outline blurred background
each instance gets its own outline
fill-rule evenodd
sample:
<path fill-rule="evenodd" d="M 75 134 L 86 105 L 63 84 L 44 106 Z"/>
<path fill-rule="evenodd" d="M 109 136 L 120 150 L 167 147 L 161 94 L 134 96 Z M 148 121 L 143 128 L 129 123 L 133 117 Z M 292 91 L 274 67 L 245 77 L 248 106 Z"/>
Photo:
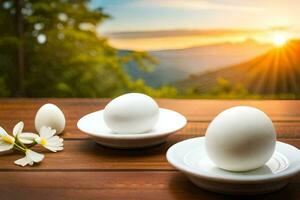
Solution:
<path fill-rule="evenodd" d="M 300 17 L 300 0 L 256 0 L 250 1 L 228 0 L 100 0 L 0 0 L 0 97 L 113 97 L 128 92 L 142 92 L 155 97 L 181 98 L 246 99 L 300 99 L 300 94 Z"/>

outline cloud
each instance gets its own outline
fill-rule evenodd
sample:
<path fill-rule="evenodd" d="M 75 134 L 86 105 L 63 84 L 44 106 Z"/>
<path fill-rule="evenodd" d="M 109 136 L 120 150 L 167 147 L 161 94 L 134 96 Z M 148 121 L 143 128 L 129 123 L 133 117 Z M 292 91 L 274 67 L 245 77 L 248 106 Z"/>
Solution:
<path fill-rule="evenodd" d="M 250 6 L 232 5 L 232 4 L 217 3 L 209 1 L 203 0 L 141 0 L 139 1 L 135 1 L 130 4 L 131 6 L 142 7 L 147 7 L 152 6 L 152 7 L 173 8 L 177 9 L 194 10 L 217 10 L 230 11 L 234 10 L 241 11 L 251 11 L 249 12 L 258 11 L 262 11 L 262 8 L 258 7 Z"/>
<path fill-rule="evenodd" d="M 115 32 L 107 33 L 106 36 L 107 34 L 110 38 L 121 39 L 143 39 L 156 38 L 171 37 L 175 37 L 196 36 L 222 36 L 231 35 L 252 34 L 260 33 L 264 30 L 254 29 L 219 29 L 197 30 L 186 30 L 182 29 L 184 30 L 165 30 L 143 31 L 139 31 L 119 32 Z"/>

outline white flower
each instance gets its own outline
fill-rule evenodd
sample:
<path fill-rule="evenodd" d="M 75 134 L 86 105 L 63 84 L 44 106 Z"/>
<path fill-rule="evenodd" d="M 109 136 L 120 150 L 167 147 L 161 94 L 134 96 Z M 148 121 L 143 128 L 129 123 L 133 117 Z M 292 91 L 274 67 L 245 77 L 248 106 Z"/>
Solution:
<path fill-rule="evenodd" d="M 11 136 L 1 127 L 0 128 L 0 152 L 7 151 L 11 149 L 13 149 L 15 142 L 15 138 Z"/>
<path fill-rule="evenodd" d="M 35 163 L 41 162 L 44 158 L 44 155 L 39 153 L 37 153 L 29 149 L 26 149 L 25 153 L 25 157 L 17 160 L 14 163 L 17 165 L 23 166 L 23 167 L 27 165 L 27 164 L 32 165 Z"/>
<path fill-rule="evenodd" d="M 63 139 L 58 137 L 59 136 L 55 136 L 56 130 L 49 127 L 45 127 L 43 126 L 40 130 L 39 135 L 41 135 L 34 140 L 39 144 L 40 144 L 46 148 L 53 152 L 55 152 L 63 150 Z"/>
<path fill-rule="evenodd" d="M 18 140 L 24 144 L 30 144 L 34 142 L 36 137 L 38 137 L 38 135 L 33 133 L 24 133 L 22 132 L 24 127 L 24 123 L 22 122 L 18 122 L 20 123 L 16 124 L 13 130 L 13 134 Z"/>

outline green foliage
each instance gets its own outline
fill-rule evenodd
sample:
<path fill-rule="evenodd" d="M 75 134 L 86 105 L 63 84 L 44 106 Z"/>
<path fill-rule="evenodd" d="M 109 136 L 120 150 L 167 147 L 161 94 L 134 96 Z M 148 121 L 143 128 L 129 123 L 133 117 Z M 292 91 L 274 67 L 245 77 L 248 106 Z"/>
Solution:
<path fill-rule="evenodd" d="M 24 0 L 23 17 L 23 23 L 24 31 L 22 39 L 16 35 L 16 5 L 11 1 L 2 1 L 0 4 L 0 77 L 0 96 L 15 96 L 18 89 L 18 78 L 20 75 L 17 69 L 18 53 L 18 49 L 20 45 L 24 47 L 25 53 L 25 70 L 24 74 L 25 80 L 24 88 L 25 92 L 22 96 L 33 97 L 107 97 L 116 96 L 125 92 L 140 91 L 156 97 L 175 96 L 177 91 L 174 88 L 166 87 L 156 90 L 147 86 L 140 80 L 134 81 L 124 72 L 124 65 L 130 63 L 134 63 L 140 67 L 149 70 L 156 61 L 145 52 L 129 52 L 125 55 L 119 55 L 117 50 L 111 47 L 105 38 L 99 35 L 96 31 L 96 27 L 106 19 L 110 17 L 100 9 L 96 9 L 92 10 L 87 7 L 88 0 L 46 0 L 42 1 L 36 0 Z"/>
<path fill-rule="evenodd" d="M 212 89 L 211 94 L 215 94 L 217 96 L 222 96 L 227 97 L 225 96 L 231 97 L 229 96 L 241 98 L 248 96 L 249 94 L 247 90 L 243 84 L 241 83 L 232 84 L 227 80 L 221 77 L 220 76 L 217 80 L 217 85 Z"/>
<path fill-rule="evenodd" d="M 227 80 L 221 77 L 217 78 L 217 83 L 214 88 L 213 88 L 209 91 L 204 93 L 200 91 L 198 91 L 197 87 L 193 87 L 188 89 L 186 94 L 190 97 L 195 98 L 211 98 L 230 99 L 234 99 L 255 98 L 260 98 L 260 96 L 254 95 L 249 94 L 247 90 L 243 84 L 241 83 L 232 84 Z"/>
<path fill-rule="evenodd" d="M 282 93 L 276 94 L 262 95 L 250 93 L 242 83 L 236 83 L 234 84 L 229 81 L 228 80 L 221 77 L 220 76 L 217 80 L 217 84 L 214 88 L 207 92 L 203 92 L 198 89 L 199 86 L 190 86 L 184 93 L 180 93 L 175 97 L 178 98 L 184 98 L 205 99 L 300 99 L 300 95 L 299 94 L 289 93 Z"/>
<path fill-rule="evenodd" d="M 177 91 L 176 89 L 172 87 L 166 86 L 161 87 L 159 90 L 151 88 L 152 87 L 145 87 L 145 85 L 144 80 L 140 79 L 131 84 L 130 91 L 145 93 L 151 95 L 149 96 L 159 97 L 163 97 L 174 98 L 178 96 Z"/>

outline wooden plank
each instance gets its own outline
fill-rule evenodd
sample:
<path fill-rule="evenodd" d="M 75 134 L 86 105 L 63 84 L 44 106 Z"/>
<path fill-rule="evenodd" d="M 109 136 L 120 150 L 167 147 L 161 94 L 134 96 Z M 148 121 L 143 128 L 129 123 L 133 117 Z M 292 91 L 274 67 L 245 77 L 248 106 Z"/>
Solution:
<path fill-rule="evenodd" d="M 56 153 L 47 153 L 44 150 L 46 156 L 45 160 L 40 164 L 33 167 L 28 166 L 23 168 L 15 165 L 13 162 L 23 156 L 22 155 L 14 154 L 2 155 L 0 161 L 0 171 L 21 171 L 28 170 L 32 171 L 49 170 L 81 171 L 94 170 L 138 170 L 174 170 L 174 168 L 170 166 L 166 159 L 165 155 L 169 147 L 174 144 L 185 139 L 190 138 L 190 136 L 174 135 L 164 144 L 149 148 L 134 150 L 119 150 L 101 146 L 90 140 L 73 140 L 65 141 L 65 147 L 64 151 Z M 279 139 L 282 141 L 300 148 L 300 139 Z"/>
<path fill-rule="evenodd" d="M 274 125 L 276 129 L 278 139 L 279 138 L 291 138 L 300 139 L 300 122 L 274 122 Z M 203 136 L 204 136 L 207 128 L 209 124 L 208 122 L 188 122 L 188 124 L 181 130 L 176 133 L 176 134 L 183 135 L 188 135 L 192 137 Z M 81 139 L 85 138 L 89 138 L 90 137 L 79 130 L 79 129 L 73 126 L 67 126 L 66 130 L 62 136 L 63 137 L 67 139 L 72 139 L 81 138 Z M 30 129 L 33 130 L 35 129 Z"/>
<path fill-rule="evenodd" d="M 291 138 L 300 139 L 300 122 L 276 122 L 274 123 L 277 133 L 277 137 L 280 138 Z M 186 126 L 186 127 L 176 133 L 177 134 L 181 135 L 200 136 L 204 136 L 209 123 L 205 122 L 189 122 Z M 77 123 L 73 121 L 69 121 L 69 125 L 66 128 L 63 134 L 59 135 L 65 139 L 87 139 L 90 137 L 89 136 L 82 132 L 74 125 L 71 126 L 70 123 L 75 124 Z M 16 124 L 12 124 L 9 120 L 5 120 L 5 121 L 0 122 L 1 126 L 7 130 L 8 131 L 12 131 L 13 127 Z M 25 127 L 24 131 L 31 132 L 35 132 L 35 130 L 33 122 L 26 122 L 25 120 Z"/>
<path fill-rule="evenodd" d="M 224 109 L 239 105 L 247 105 L 254 106 L 263 110 L 275 121 L 300 121 L 300 101 L 286 100 L 212 100 L 205 100 L 165 99 L 158 99 L 159 106 L 180 112 L 187 117 L 189 121 L 209 121 L 220 112 Z M 57 104 L 65 113 L 68 120 L 76 119 L 77 120 L 82 116 L 88 113 L 98 110 L 103 109 L 105 105 L 109 102 L 109 99 L 0 99 L 0 120 L 9 119 L 13 121 L 33 119 L 36 111 L 42 104 L 49 102 Z"/>
<path fill-rule="evenodd" d="M 300 122 L 273 122 L 276 129 L 278 138 L 300 138 Z M 187 126 L 178 132 L 177 134 L 184 135 L 199 136 L 203 136 L 210 122 L 197 122 L 191 121 L 193 122 L 188 122 Z M 66 128 L 64 132 L 61 136 L 67 139 L 85 139 L 89 138 L 89 136 L 80 131 L 77 127 L 77 118 L 68 119 L 67 120 L 67 124 Z M 14 125 L 18 122 L 18 120 L 4 119 L 0 119 L 0 126 L 9 132 L 13 129 Z M 22 120 L 25 124 L 24 131 L 31 132 L 35 132 L 34 123 L 34 118 L 23 118 Z"/>
<path fill-rule="evenodd" d="M 25 131 L 34 131 L 34 119 L 36 110 L 43 104 L 47 102 L 53 102 L 62 108 L 66 115 L 67 121 L 66 130 L 64 136 L 66 138 L 87 138 L 87 136 L 81 133 L 77 128 L 76 124 L 80 117 L 90 112 L 97 110 L 102 109 L 109 100 L 87 99 L 12 99 L 0 99 L 0 126 L 1 126 L 8 130 L 12 130 L 13 126 L 19 121 L 24 121 L 25 125 Z M 279 138 L 299 138 L 298 133 L 300 133 L 300 122 L 294 121 L 298 115 L 297 113 L 300 109 L 286 109 L 288 110 L 280 109 L 283 107 L 288 108 L 300 105 L 298 101 L 247 101 L 251 104 L 256 104 L 267 108 L 270 103 L 282 111 L 279 118 L 284 121 L 275 121 L 275 125 L 277 129 Z M 201 120 L 205 119 L 205 115 L 209 120 L 214 117 L 212 116 L 221 110 L 222 105 L 228 106 L 242 101 L 226 101 L 204 100 L 159 100 L 161 105 L 176 110 L 176 108 L 181 109 L 182 113 L 187 113 L 195 112 L 199 114 L 192 114 Z M 204 120 L 204 122 L 200 122 L 191 120 L 187 127 L 179 133 L 185 134 L 189 133 L 203 135 L 209 123 Z M 189 105 L 184 106 L 185 102 Z M 292 117 L 293 121 L 289 121 Z M 287 106 L 286 104 L 291 105 L 292 106 Z M 193 105 L 195 109 L 192 109 Z M 286 119 L 289 122 L 285 122 Z M 201 108 L 201 110 L 196 109 Z"/>
<path fill-rule="evenodd" d="M 147 172 L 34 172 L 36 173 L 28 172 L 0 172 L 0 199 L 4 200 L 11 199 L 18 199 L 29 200 L 33 199 L 54 200 L 60 200 L 71 199 L 73 200 L 82 199 L 141 199 L 145 200 L 152 199 L 190 199 L 188 200 L 197 199 L 207 200 L 210 199 L 220 200 L 227 199 L 256 199 L 256 198 L 268 200 L 285 199 L 300 199 L 300 175 L 296 176 L 285 188 L 276 192 L 264 195 L 247 197 L 237 196 L 227 196 L 206 191 L 195 186 L 180 172 L 153 172 L 149 171 Z"/>

